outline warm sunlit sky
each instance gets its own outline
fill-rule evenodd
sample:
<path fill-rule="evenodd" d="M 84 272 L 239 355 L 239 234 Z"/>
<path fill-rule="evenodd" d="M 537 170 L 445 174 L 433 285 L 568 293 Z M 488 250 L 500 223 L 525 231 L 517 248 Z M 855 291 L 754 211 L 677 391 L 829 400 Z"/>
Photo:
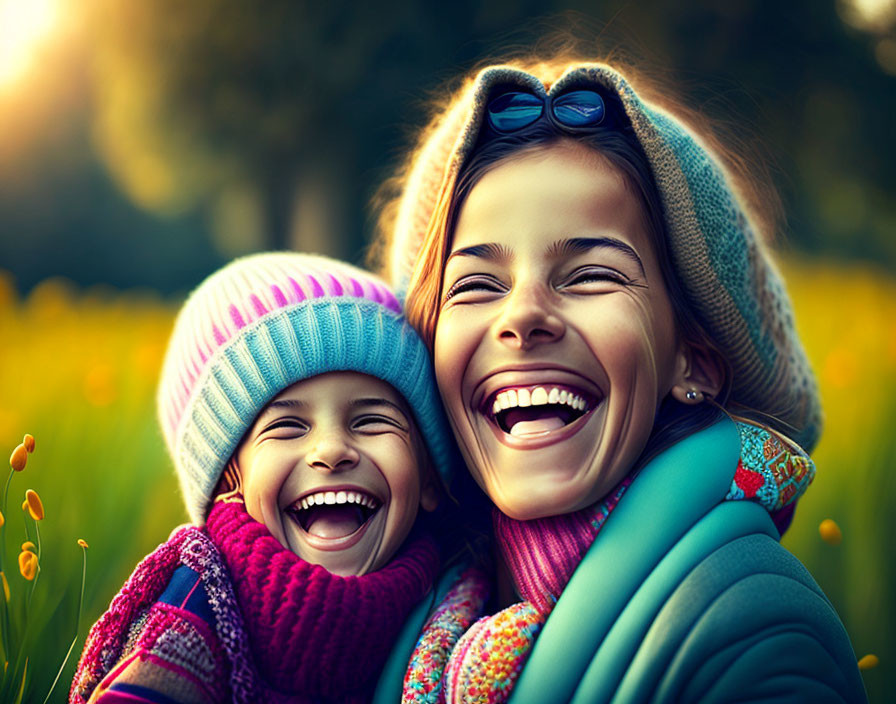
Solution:
<path fill-rule="evenodd" d="M 0 91 L 18 82 L 38 59 L 41 49 L 52 37 L 59 24 L 61 0 L 0 0 Z"/>

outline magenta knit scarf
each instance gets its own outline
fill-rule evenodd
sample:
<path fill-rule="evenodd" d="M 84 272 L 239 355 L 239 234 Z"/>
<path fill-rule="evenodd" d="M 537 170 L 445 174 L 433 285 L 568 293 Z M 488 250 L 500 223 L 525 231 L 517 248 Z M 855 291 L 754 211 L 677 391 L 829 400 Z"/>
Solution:
<path fill-rule="evenodd" d="M 283 700 L 300 701 L 366 702 L 371 698 L 378 676 L 409 613 L 430 588 L 438 569 L 438 556 L 435 544 L 429 536 L 414 539 L 384 569 L 359 577 L 341 577 L 306 562 L 280 545 L 264 526 L 250 517 L 241 503 L 219 503 L 214 506 L 207 521 L 208 534 L 224 556 L 249 637 L 249 645 L 261 678 L 271 690 L 267 701 Z"/>

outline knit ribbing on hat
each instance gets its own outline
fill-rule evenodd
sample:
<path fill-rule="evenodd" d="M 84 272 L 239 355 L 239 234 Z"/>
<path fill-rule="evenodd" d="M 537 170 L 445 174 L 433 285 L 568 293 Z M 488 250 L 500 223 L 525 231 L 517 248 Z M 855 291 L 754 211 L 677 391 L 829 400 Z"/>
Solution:
<path fill-rule="evenodd" d="M 374 376 L 392 385 L 408 402 L 435 467 L 446 481 L 449 475 L 449 438 L 425 346 L 401 315 L 398 302 L 385 285 L 371 275 L 352 266 L 321 257 L 289 253 L 268 253 L 239 259 L 210 277 L 188 299 L 175 325 L 161 377 L 158 396 L 159 414 L 163 432 L 177 469 L 188 512 L 194 522 L 201 524 L 208 509 L 210 496 L 228 460 L 262 408 L 279 393 L 300 380 L 332 371 L 354 371 Z"/>

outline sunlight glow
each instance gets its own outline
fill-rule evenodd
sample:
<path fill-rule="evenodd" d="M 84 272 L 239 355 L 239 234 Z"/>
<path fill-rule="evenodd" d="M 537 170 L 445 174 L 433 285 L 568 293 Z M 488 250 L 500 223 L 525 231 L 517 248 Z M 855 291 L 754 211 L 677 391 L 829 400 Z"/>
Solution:
<path fill-rule="evenodd" d="M 850 24 L 860 29 L 868 31 L 885 32 L 896 22 L 896 0 L 847 0 L 841 4 L 842 14 L 845 20 Z"/>
<path fill-rule="evenodd" d="M 23 76 L 35 60 L 42 43 L 56 26 L 59 19 L 59 0 L 0 0 L 0 87 L 13 83 Z"/>

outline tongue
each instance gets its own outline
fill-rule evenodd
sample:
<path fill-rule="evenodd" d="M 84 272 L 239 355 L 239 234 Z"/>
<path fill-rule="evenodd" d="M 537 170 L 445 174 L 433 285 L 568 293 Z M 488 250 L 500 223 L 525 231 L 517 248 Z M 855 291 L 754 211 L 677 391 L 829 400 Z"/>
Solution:
<path fill-rule="evenodd" d="M 557 416 L 552 416 L 534 420 L 516 422 L 510 429 L 510 434 L 517 437 L 533 435 L 548 432 L 562 427 L 566 424 Z"/>
<path fill-rule="evenodd" d="M 360 528 L 364 521 L 360 510 L 357 506 L 343 505 L 322 505 L 309 509 L 310 516 L 307 521 L 305 530 L 309 533 L 322 538 L 339 538 L 348 536 Z"/>

